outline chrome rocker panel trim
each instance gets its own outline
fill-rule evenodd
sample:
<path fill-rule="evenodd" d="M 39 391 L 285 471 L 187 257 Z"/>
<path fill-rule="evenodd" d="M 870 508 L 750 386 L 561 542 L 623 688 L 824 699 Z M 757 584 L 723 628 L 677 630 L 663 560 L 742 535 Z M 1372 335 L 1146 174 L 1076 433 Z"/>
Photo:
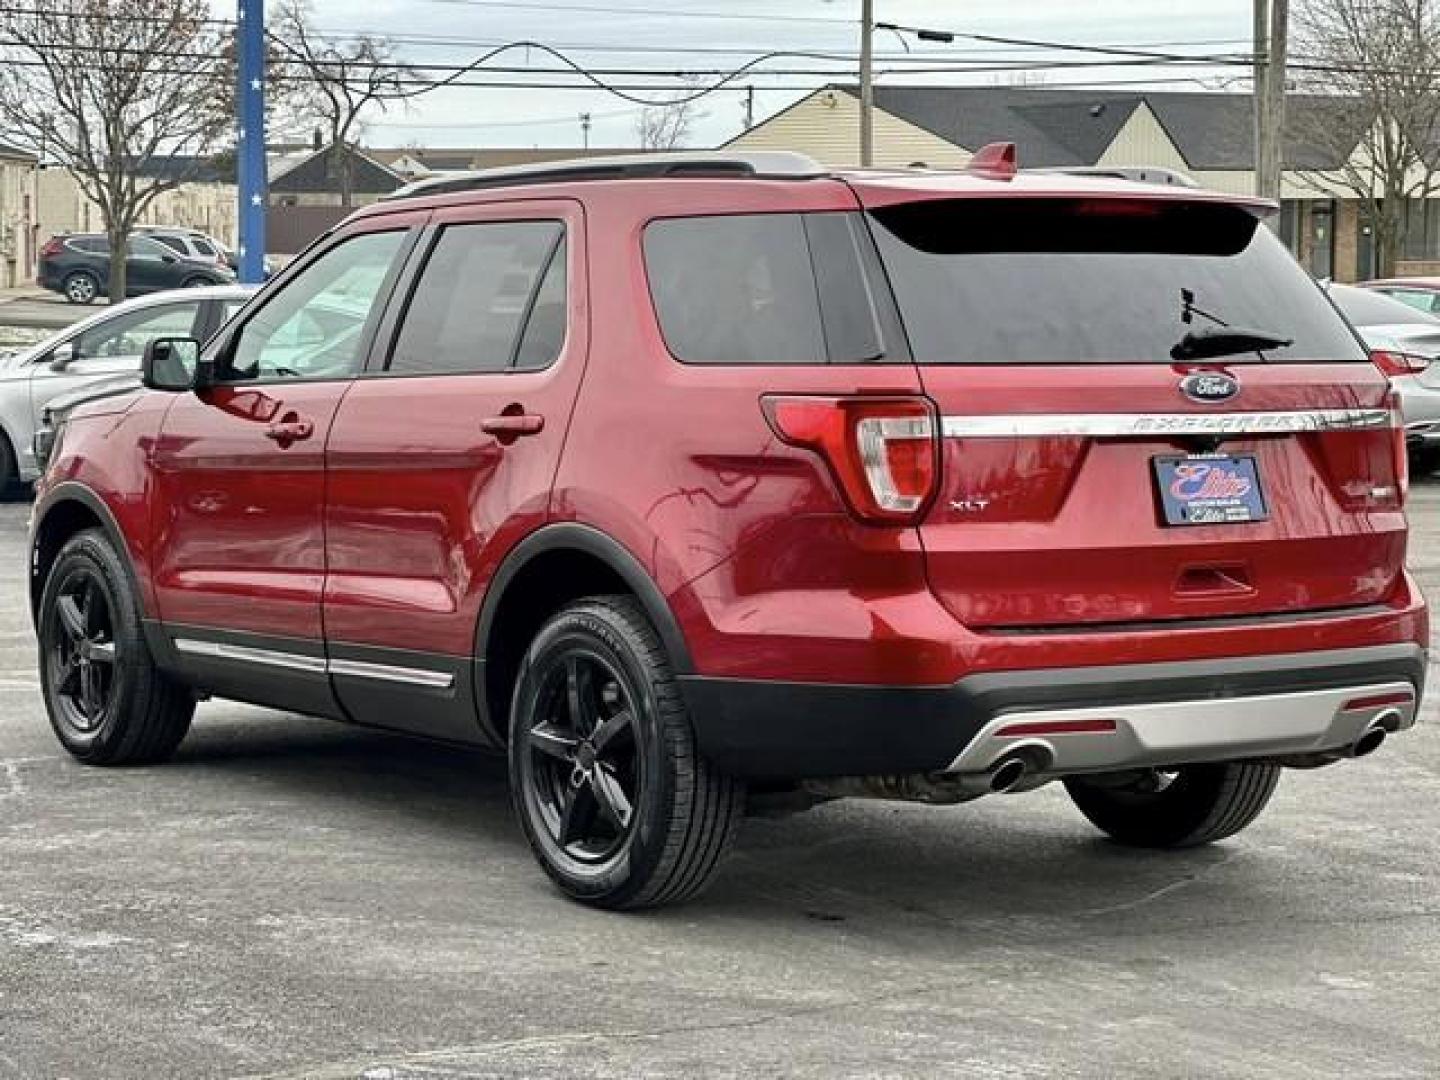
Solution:
<path fill-rule="evenodd" d="M 984 774 L 1006 758 L 1021 752 L 1033 758 L 1037 775 L 1050 776 L 1337 751 L 1353 745 L 1372 724 L 1389 712 L 1392 733 L 1414 725 L 1418 703 L 1411 682 L 1391 682 L 1281 694 L 1112 706 L 1005 712 L 988 723 L 945 770 L 945 774 Z M 1114 721 L 1114 731 L 1000 735 L 1000 731 L 1020 725 L 1078 723 L 1088 721 Z M 1345 704 L 1358 699 L 1408 694 L 1408 703 L 1387 703 L 1346 710 Z"/>
<path fill-rule="evenodd" d="M 420 686 L 432 689 L 450 689 L 454 683 L 454 677 L 451 673 L 391 665 L 339 659 L 329 660 L 328 669 L 332 675 L 347 676 Z"/>
<path fill-rule="evenodd" d="M 323 658 L 276 651 L 235 644 L 182 638 L 178 638 L 173 642 L 177 651 L 186 654 L 216 659 L 261 665 L 315 674 L 326 674 L 328 662 Z"/>
<path fill-rule="evenodd" d="M 181 653 L 217 659 L 299 671 L 311 674 L 355 677 L 442 690 L 452 689 L 455 681 L 453 673 L 341 659 L 330 659 L 227 643 L 177 638 L 173 641 L 176 649 Z"/>

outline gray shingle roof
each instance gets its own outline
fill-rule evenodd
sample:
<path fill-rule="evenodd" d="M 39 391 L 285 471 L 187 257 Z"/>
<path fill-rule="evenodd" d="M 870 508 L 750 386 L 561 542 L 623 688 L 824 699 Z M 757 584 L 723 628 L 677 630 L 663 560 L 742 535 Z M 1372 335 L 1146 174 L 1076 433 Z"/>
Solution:
<path fill-rule="evenodd" d="M 1153 91 L 1116 91 L 1069 89 L 920 86 L 876 86 L 877 107 L 970 150 L 993 141 L 1015 141 L 1021 164 L 1037 167 L 1094 164 L 1139 106 L 1146 103 L 1193 170 L 1248 170 L 1253 168 L 1253 127 L 1251 98 L 1249 94 Z M 1287 167 L 1319 169 L 1337 166 L 1352 150 L 1360 129 L 1352 110 L 1336 99 L 1294 95 L 1287 99 Z M 1322 131 L 1354 132 L 1355 138 L 1331 138 L 1318 135 Z M 854 87 L 839 88 L 854 94 Z"/>
<path fill-rule="evenodd" d="M 342 185 L 337 163 L 328 148 L 313 152 L 310 156 L 279 171 L 272 172 L 269 187 L 270 193 L 275 195 L 292 194 L 338 193 Z M 350 163 L 350 187 L 353 194 L 387 194 L 403 185 L 403 179 L 386 166 L 355 147 L 347 147 L 347 153 Z"/>

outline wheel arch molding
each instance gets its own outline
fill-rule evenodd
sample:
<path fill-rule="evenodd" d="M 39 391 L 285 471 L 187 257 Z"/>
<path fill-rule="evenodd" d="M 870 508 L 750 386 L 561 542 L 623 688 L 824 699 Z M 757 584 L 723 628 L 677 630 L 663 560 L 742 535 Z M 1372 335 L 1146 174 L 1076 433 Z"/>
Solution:
<path fill-rule="evenodd" d="M 544 526 L 521 541 L 506 555 L 488 585 L 478 618 L 474 642 L 476 700 L 481 728 L 496 745 L 504 745 L 508 737 L 509 701 L 530 643 L 548 618 L 565 605 L 587 596 L 623 592 L 634 596 L 658 633 L 674 672 L 683 675 L 694 670 L 690 652 L 678 622 L 658 585 L 633 553 L 609 535 L 590 526 L 567 522 Z"/>
<path fill-rule="evenodd" d="M 134 553 L 113 513 L 101 497 L 90 488 L 76 481 L 64 481 L 48 491 L 35 506 L 29 538 L 29 597 L 32 622 L 38 621 L 40 599 L 49 570 L 68 538 L 85 529 L 99 527 L 113 545 L 124 567 L 130 586 L 143 605 L 147 595 L 140 587 L 134 564 Z"/>
<path fill-rule="evenodd" d="M 689 649 L 680 627 L 662 591 L 637 557 L 609 535 L 593 527 L 576 523 L 557 523 L 541 527 L 518 543 L 506 556 L 493 576 L 481 606 L 475 641 L 475 655 L 483 660 L 488 654 L 497 619 L 507 593 L 520 575 L 540 557 L 567 551 L 589 556 L 602 563 L 619 578 L 638 599 L 665 646 L 675 674 L 690 674 L 694 670 Z"/>

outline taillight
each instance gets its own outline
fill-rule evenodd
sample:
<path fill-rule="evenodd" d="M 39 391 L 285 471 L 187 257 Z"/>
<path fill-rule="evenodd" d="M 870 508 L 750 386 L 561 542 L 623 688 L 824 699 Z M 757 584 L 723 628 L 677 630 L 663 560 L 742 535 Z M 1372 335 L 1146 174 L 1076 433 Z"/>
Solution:
<path fill-rule="evenodd" d="M 1418 374 L 1424 372 L 1432 362 L 1428 358 L 1412 354 L 1386 350 L 1373 350 L 1370 358 L 1380 370 L 1389 377 Z"/>
<path fill-rule="evenodd" d="M 61 253 L 63 245 L 61 239 L 53 237 L 43 245 L 39 253 L 40 258 L 53 258 Z"/>
<path fill-rule="evenodd" d="M 1403 506 L 1408 494 L 1409 473 L 1408 469 L 1409 463 L 1406 441 L 1406 430 L 1398 392 L 1392 389 L 1387 394 L 1387 403 L 1389 407 L 1392 442 L 1392 453 L 1400 505 Z"/>
<path fill-rule="evenodd" d="M 817 452 L 825 461 L 851 509 L 864 520 L 889 523 L 910 523 L 918 520 L 937 491 L 939 471 L 938 425 L 932 404 L 925 398 L 812 397 L 771 395 L 761 401 L 771 428 L 787 443 Z"/>

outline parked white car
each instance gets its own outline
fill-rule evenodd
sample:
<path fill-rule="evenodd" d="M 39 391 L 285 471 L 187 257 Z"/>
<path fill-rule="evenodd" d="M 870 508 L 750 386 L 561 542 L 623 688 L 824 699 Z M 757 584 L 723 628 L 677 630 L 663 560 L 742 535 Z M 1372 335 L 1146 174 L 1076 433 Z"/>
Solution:
<path fill-rule="evenodd" d="M 46 405 L 59 395 L 67 394 L 96 381 L 137 372 L 146 343 L 158 337 L 193 337 L 202 341 L 212 335 L 254 292 L 254 287 L 227 285 L 153 293 L 107 308 L 36 345 L 0 357 L 0 491 L 35 479 L 40 471 L 33 452 L 33 436 Z"/>

